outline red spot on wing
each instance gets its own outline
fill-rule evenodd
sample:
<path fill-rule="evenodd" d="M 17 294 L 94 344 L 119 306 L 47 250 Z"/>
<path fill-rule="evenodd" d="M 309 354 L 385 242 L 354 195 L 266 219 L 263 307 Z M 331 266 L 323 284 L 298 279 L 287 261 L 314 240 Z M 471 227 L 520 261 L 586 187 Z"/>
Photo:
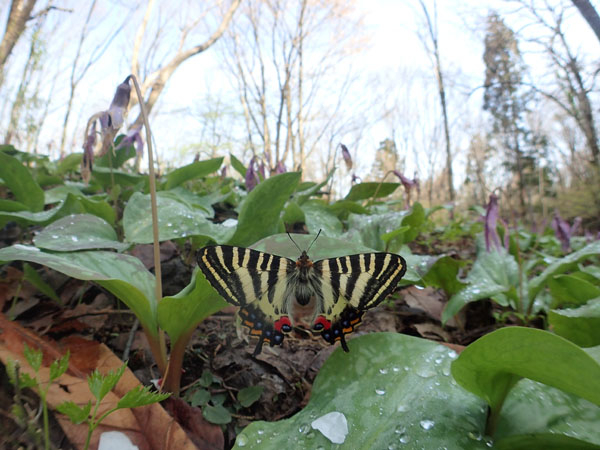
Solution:
<path fill-rule="evenodd" d="M 282 316 L 279 320 L 275 321 L 274 326 L 274 328 L 275 330 L 280 332 L 282 327 L 287 324 L 290 328 L 291 327 L 291 323 L 290 319 L 286 316 Z"/>
<path fill-rule="evenodd" d="M 314 323 L 314 325 L 321 324 L 323 325 L 323 329 L 326 330 L 330 329 L 331 327 L 331 322 L 321 315 L 317 317 Z"/>

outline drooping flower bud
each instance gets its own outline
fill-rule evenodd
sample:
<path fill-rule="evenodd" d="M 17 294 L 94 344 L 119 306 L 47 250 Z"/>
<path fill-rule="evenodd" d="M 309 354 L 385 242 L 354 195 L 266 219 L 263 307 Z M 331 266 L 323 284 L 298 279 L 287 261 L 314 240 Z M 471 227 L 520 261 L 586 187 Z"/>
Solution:
<path fill-rule="evenodd" d="M 499 213 L 498 197 L 494 194 L 490 194 L 489 201 L 486 209 L 486 213 L 484 223 L 484 233 L 486 245 L 486 249 L 488 253 L 493 245 L 497 250 L 501 248 L 501 244 L 497 230 L 497 224 Z"/>
<path fill-rule="evenodd" d="M 342 152 L 342 156 L 346 165 L 348 171 L 352 170 L 353 164 L 352 158 L 348 149 L 344 144 L 340 144 Z"/>

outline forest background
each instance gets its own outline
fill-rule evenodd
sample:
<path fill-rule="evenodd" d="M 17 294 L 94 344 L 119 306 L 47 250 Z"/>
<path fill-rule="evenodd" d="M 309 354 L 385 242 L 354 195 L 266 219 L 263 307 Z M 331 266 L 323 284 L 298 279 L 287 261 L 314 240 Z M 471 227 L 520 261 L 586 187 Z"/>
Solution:
<path fill-rule="evenodd" d="M 0 18 L 6 25 L 0 45 L 0 134 L 4 142 L 24 151 L 49 155 L 53 160 L 81 150 L 87 121 L 94 112 L 107 108 L 116 86 L 131 72 L 138 77 L 151 118 L 160 171 L 199 159 L 232 154 L 248 165 L 252 159 L 268 171 L 302 168 L 304 179 L 322 181 L 333 167 L 338 167 L 332 188 L 334 196 L 343 196 L 354 181 L 390 181 L 397 176 L 407 186 L 419 185 L 418 199 L 427 206 L 450 203 L 459 209 L 485 204 L 492 191 L 500 196 L 503 216 L 541 226 L 556 212 L 566 219 L 582 218 L 584 229 L 596 233 L 600 225 L 600 153 L 598 139 L 598 53 L 600 42 L 576 6 L 600 23 L 592 2 L 570 1 L 409 1 L 227 0 L 216 2 L 155 2 L 13 0 L 0 4 Z M 138 133 L 141 120 L 133 97 L 126 123 L 130 134 Z M 351 157 L 344 165 L 340 143 L 346 146 Z"/>

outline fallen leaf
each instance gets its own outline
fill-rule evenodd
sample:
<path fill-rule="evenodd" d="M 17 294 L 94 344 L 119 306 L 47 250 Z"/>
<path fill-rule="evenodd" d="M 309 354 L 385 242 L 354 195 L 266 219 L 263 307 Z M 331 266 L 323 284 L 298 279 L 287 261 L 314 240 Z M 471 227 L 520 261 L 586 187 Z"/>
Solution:
<path fill-rule="evenodd" d="M 177 421 L 186 431 L 191 440 L 195 443 L 198 448 L 209 450 L 222 450 L 224 447 L 224 438 L 223 433 L 220 427 L 206 421 L 203 416 L 200 408 L 191 406 L 181 398 L 171 397 L 164 402 L 165 408 Z"/>

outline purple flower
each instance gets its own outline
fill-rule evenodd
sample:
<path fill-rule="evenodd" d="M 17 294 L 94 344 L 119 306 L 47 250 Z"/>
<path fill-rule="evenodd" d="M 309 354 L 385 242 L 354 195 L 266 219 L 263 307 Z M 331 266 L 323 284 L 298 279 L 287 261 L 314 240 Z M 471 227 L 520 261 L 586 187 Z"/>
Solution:
<path fill-rule="evenodd" d="M 118 87 L 108 110 L 108 114 L 110 118 L 109 126 L 116 130 L 120 128 L 124 123 L 124 119 L 130 100 L 131 88 L 129 84 L 130 76 L 128 76 Z"/>
<path fill-rule="evenodd" d="M 256 161 L 256 157 L 254 155 L 250 162 L 246 171 L 245 178 L 245 182 L 246 188 L 248 192 L 252 191 L 260 181 L 257 171 L 258 166 Z"/>
<path fill-rule="evenodd" d="M 342 156 L 346 165 L 348 171 L 352 170 L 353 164 L 352 158 L 348 149 L 345 145 L 340 143 L 341 148 L 342 152 Z"/>
<path fill-rule="evenodd" d="M 276 165 L 275 169 L 274 169 L 273 173 L 278 174 L 286 173 L 287 171 L 285 166 L 283 162 L 281 161 L 279 161 Z"/>
<path fill-rule="evenodd" d="M 486 213 L 484 221 L 484 231 L 486 246 L 488 253 L 493 245 L 498 251 L 501 247 L 500 240 L 497 231 L 497 222 L 499 214 L 498 197 L 490 193 L 489 202 L 486 208 Z M 505 235 L 508 236 L 508 231 L 506 228 Z"/>
<path fill-rule="evenodd" d="M 141 125 L 128 131 L 127 135 L 123 138 L 119 144 L 114 150 L 117 150 L 128 147 L 135 144 L 136 151 L 139 156 L 143 155 L 142 154 L 143 148 L 144 143 L 141 134 Z"/>
<path fill-rule="evenodd" d="M 581 224 L 581 218 L 579 217 L 575 218 L 572 227 L 563 219 L 559 215 L 558 211 L 555 211 L 551 224 L 557 238 L 561 243 L 561 247 L 564 252 L 569 251 L 570 247 L 570 241 L 571 237 L 575 234 Z"/>
<path fill-rule="evenodd" d="M 406 194 L 406 206 L 409 207 L 410 205 L 410 199 L 411 191 L 415 186 L 418 192 L 420 192 L 419 182 L 416 176 L 413 180 L 409 179 L 397 170 L 393 170 L 393 172 L 400 180 L 405 190 Z"/>

